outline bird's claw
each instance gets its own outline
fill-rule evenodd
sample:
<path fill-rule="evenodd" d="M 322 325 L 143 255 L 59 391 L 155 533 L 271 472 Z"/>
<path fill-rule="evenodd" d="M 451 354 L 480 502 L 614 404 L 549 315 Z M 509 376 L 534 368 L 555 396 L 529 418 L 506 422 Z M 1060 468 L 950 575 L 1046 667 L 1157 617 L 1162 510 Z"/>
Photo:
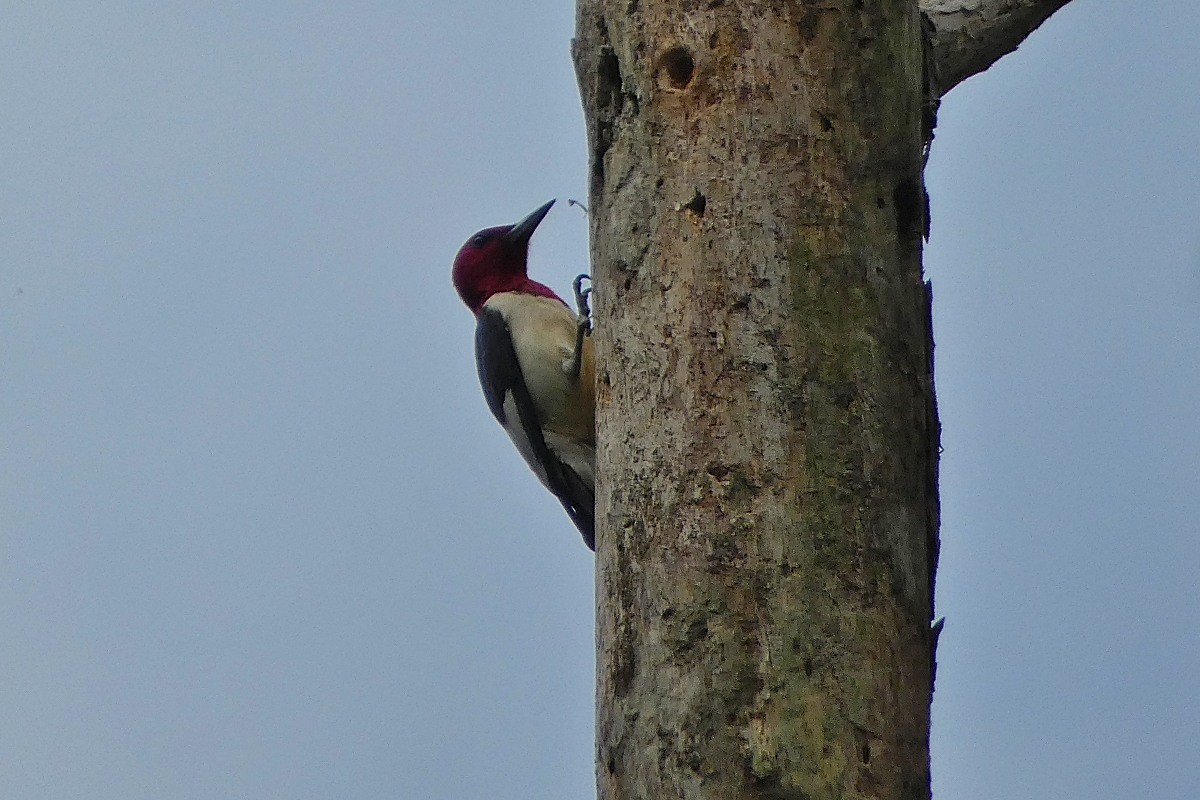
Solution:
<path fill-rule="evenodd" d="M 584 335 L 590 335 L 592 331 L 589 297 L 593 290 L 591 286 L 583 288 L 583 282 L 592 280 L 588 274 L 580 274 L 575 278 L 573 283 L 574 295 L 579 318 L 579 326 Z"/>
<path fill-rule="evenodd" d="M 579 377 L 582 366 L 584 338 L 592 334 L 592 327 L 589 297 L 592 291 L 592 287 L 583 288 L 583 282 L 592 280 L 588 274 L 580 274 L 574 280 L 573 284 L 574 294 L 578 315 L 574 354 L 569 373 L 573 381 Z"/>

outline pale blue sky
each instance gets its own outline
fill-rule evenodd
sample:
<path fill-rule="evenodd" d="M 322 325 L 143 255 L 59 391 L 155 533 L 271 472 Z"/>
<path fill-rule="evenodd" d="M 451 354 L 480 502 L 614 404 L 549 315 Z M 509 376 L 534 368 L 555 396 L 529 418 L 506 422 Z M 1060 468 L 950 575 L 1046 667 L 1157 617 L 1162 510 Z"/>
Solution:
<path fill-rule="evenodd" d="M 537 485 L 486 410 L 473 373 L 471 318 L 449 286 L 452 254 L 475 228 L 514 221 L 547 199 L 585 196 L 584 130 L 568 50 L 574 15 L 570 3 L 196 3 L 8 4 L 0 22 L 0 532 L 0 797 L 24 800 L 170 800 L 174 798 L 583 798 L 592 795 L 593 561 L 557 504 Z M 1200 782 L 1200 421 L 1200 9 L 1190 2 L 1074 2 L 1011 56 L 946 98 L 928 175 L 934 224 L 925 264 L 934 284 L 939 398 L 944 426 L 942 559 L 937 610 L 945 616 L 933 737 L 935 795 L 947 798 L 1194 798 Z M 560 203 L 534 238 L 533 271 L 561 292 L 586 264 L 586 221 Z"/>

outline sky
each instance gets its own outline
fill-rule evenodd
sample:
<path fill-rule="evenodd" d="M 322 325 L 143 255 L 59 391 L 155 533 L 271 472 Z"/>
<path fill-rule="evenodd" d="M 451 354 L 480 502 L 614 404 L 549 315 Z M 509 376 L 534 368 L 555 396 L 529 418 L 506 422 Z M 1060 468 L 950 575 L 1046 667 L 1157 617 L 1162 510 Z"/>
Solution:
<path fill-rule="evenodd" d="M 0 797 L 27 800 L 274 798 L 584 798 L 593 795 L 594 656 L 592 559 L 559 507 L 534 480 L 486 409 L 473 368 L 473 321 L 448 282 L 453 253 L 476 228 L 512 222 L 547 200 L 586 197 L 586 137 L 569 52 L 571 3 L 125 2 L 8 4 L 0 13 L 0 660 Z M 927 177 L 934 217 L 925 268 L 934 286 L 938 393 L 944 437 L 938 614 L 944 615 L 932 738 L 935 797 L 1195 798 L 1200 779 L 1200 192 L 1200 8 L 1191 2 L 1074 0 L 1013 54 L 945 98 Z M 585 217 L 560 202 L 534 237 L 533 275 L 564 292 L 587 262 Z"/>

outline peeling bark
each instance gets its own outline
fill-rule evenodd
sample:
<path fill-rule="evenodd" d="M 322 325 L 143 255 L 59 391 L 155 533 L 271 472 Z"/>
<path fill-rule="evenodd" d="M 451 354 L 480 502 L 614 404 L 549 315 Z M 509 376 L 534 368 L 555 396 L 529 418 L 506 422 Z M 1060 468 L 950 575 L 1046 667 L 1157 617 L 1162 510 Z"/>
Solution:
<path fill-rule="evenodd" d="M 1055 12 L 1070 0 L 921 0 L 920 7 L 934 29 L 931 36 L 932 60 L 936 64 L 937 84 L 942 95 L 962 81 L 986 69 L 1002 57 L 1014 51 L 1021 42 Z"/>

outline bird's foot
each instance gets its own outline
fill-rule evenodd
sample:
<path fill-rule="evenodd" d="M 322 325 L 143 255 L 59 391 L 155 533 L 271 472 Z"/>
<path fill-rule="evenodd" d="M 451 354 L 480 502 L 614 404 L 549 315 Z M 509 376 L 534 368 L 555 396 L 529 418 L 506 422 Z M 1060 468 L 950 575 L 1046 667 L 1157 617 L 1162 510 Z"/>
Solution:
<path fill-rule="evenodd" d="M 590 276 L 586 274 L 580 274 L 574 279 L 573 286 L 576 306 L 579 319 L 578 324 L 584 335 L 590 335 L 592 330 L 590 305 L 589 298 L 593 290 L 591 286 L 583 288 L 583 281 L 591 281 Z"/>
<path fill-rule="evenodd" d="M 572 380 L 578 379 L 582 365 L 584 339 L 592 333 L 591 315 L 589 301 L 589 297 L 592 291 L 592 287 L 583 288 L 583 284 L 585 280 L 590 282 L 590 276 L 582 274 L 575 278 L 573 284 L 575 300 L 578 313 L 577 327 L 573 361 L 569 374 Z"/>

